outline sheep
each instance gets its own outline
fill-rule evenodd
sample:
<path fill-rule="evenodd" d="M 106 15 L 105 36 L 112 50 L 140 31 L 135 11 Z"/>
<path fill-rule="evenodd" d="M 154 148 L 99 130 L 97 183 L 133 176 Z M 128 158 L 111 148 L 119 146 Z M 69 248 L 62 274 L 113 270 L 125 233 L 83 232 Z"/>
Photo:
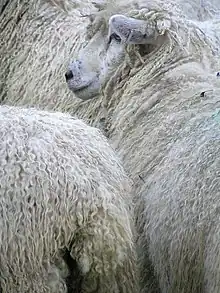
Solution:
<path fill-rule="evenodd" d="M 136 254 L 134 242 L 133 208 L 131 200 L 131 189 L 130 182 L 114 152 L 100 131 L 67 114 L 42 111 L 32 108 L 25 108 L 9 106 L 0 106 L 1 137 L 0 146 L 0 232 L 0 291 L 4 293 L 31 292 L 65 293 L 70 292 L 139 292 L 137 288 L 137 275 Z"/>
<path fill-rule="evenodd" d="M 90 124 L 101 128 L 120 157 L 126 170 L 133 181 L 136 227 L 139 237 L 137 242 L 141 273 L 141 286 L 143 292 L 190 293 L 218 292 L 218 222 L 217 218 L 218 202 L 218 155 L 219 116 L 218 107 L 219 81 L 214 74 L 220 69 L 218 56 L 219 42 L 217 35 L 219 30 L 217 17 L 220 3 L 216 0 L 204 1 L 176 0 L 126 1 L 122 0 L 96 3 L 94 8 L 88 1 L 88 7 L 82 8 L 61 7 L 61 3 L 73 3 L 73 1 L 44 1 L 44 7 L 39 0 L 26 2 L 22 1 L 19 6 L 15 6 L 16 0 L 11 0 L 0 16 L 0 37 L 1 75 L 0 96 L 1 104 L 34 106 L 44 109 L 52 109 L 76 114 Z M 158 35 L 153 43 L 148 44 L 149 39 L 143 36 L 143 44 L 137 44 L 138 29 L 126 38 L 114 23 L 125 17 L 128 22 L 140 19 L 144 29 L 151 27 L 153 34 L 157 23 Z M 78 70 L 78 78 L 85 83 L 86 79 L 93 78 L 93 85 L 80 90 L 80 82 L 76 91 L 76 80 L 71 82 L 71 66 Z M 72 63 L 69 70 L 66 74 L 71 92 L 66 85 L 63 74 L 69 58 L 77 58 L 78 51 L 81 60 Z M 87 69 L 86 75 L 81 77 L 78 65 Z M 9 34 L 16 27 L 17 34 Z M 89 50 L 92 41 L 94 42 L 93 50 Z M 99 60 L 102 66 L 96 70 Z"/>
<path fill-rule="evenodd" d="M 65 75 L 67 87 L 83 101 L 70 111 L 96 126 L 101 126 L 123 163 L 125 169 L 133 181 L 133 188 L 137 235 L 138 255 L 141 274 L 140 279 L 141 291 L 145 293 L 220 293 L 220 277 L 219 273 L 220 261 L 220 221 L 219 217 L 220 201 L 220 113 L 220 80 L 215 76 L 220 67 L 220 19 L 216 17 L 207 21 L 195 19 L 175 1 L 150 0 L 130 2 L 117 0 L 113 5 L 111 1 L 99 5 L 99 11 L 90 17 L 91 22 L 85 33 L 89 41 L 82 46 L 77 58 L 70 63 Z"/>

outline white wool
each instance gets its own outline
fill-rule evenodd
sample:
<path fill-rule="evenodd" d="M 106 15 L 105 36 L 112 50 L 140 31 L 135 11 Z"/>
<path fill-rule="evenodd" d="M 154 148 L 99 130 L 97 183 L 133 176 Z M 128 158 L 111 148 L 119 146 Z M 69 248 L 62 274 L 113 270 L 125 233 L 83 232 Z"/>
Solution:
<path fill-rule="evenodd" d="M 47 22 L 39 20 L 41 24 L 41 30 L 37 31 L 35 42 L 28 42 L 30 34 L 18 42 L 14 48 L 6 38 L 8 30 L 2 30 L 0 40 L 7 40 L 2 51 L 6 55 L 1 67 L 5 72 L 5 79 L 0 88 L 3 103 L 37 105 L 38 107 L 58 109 L 76 114 L 95 126 L 101 126 L 120 156 L 123 164 L 133 181 L 134 200 L 136 207 L 136 222 L 139 235 L 139 254 L 142 272 L 141 279 L 142 291 L 148 293 L 163 292 L 174 293 L 219 293 L 220 242 L 218 236 L 220 232 L 219 217 L 219 150 L 219 142 L 220 132 L 218 115 L 220 91 L 219 79 L 216 79 L 216 72 L 220 70 L 219 41 L 219 20 L 217 16 L 220 4 L 218 0 L 208 1 L 172 0 L 126 1 L 122 0 L 103 3 L 103 7 L 108 9 L 95 14 L 94 29 L 99 28 L 98 23 L 107 23 L 110 16 L 119 13 L 145 19 L 149 8 L 158 13 L 164 12 L 177 24 L 173 29 L 170 41 L 150 53 L 142 55 L 145 64 L 141 64 L 134 54 L 134 67 L 123 66 L 117 70 L 104 89 L 105 96 L 101 95 L 96 99 L 86 102 L 81 102 L 67 89 L 63 75 L 69 60 L 73 58 L 80 46 L 73 47 L 71 32 L 76 28 L 72 24 L 73 18 L 48 5 L 45 14 L 50 16 Z M 88 24 L 88 18 L 80 18 L 79 43 L 93 30 L 84 31 L 84 25 Z M 31 27 L 37 22 L 30 15 L 25 21 L 26 27 L 30 27 L 29 33 L 35 30 Z M 63 37 L 55 38 L 55 28 L 63 28 Z M 141 48 L 137 46 L 131 49 L 141 52 Z M 43 50 L 34 52 L 34 45 Z M 50 44 L 54 40 L 54 46 L 48 46 L 47 39 Z M 7 44 L 12 47 L 11 51 L 7 51 Z M 23 58 L 17 57 L 22 51 Z M 103 103 L 106 109 L 103 113 Z M 8 26 L 12 24 L 6 20 Z M 87 263 L 86 258 L 82 260 Z"/>
<path fill-rule="evenodd" d="M 169 41 L 156 48 L 151 52 L 142 56 L 145 64 L 140 64 L 138 57 L 134 58 L 133 67 L 129 67 L 125 62 L 115 72 L 103 89 L 104 96 L 82 103 L 76 102 L 72 112 L 85 119 L 95 126 L 101 126 L 110 141 L 120 156 L 126 169 L 134 182 L 133 190 L 135 195 L 136 222 L 139 238 L 139 258 L 141 269 L 141 286 L 144 293 L 166 292 L 171 293 L 181 292 L 186 293 L 219 293 L 220 242 L 217 236 L 220 232 L 220 226 L 218 206 L 220 205 L 219 155 L 220 149 L 220 131 L 218 115 L 220 91 L 220 84 L 216 74 L 220 67 L 220 18 L 213 19 L 205 13 L 201 16 L 184 13 L 193 11 L 181 4 L 186 10 L 182 11 L 170 1 L 153 0 L 149 3 L 157 11 L 165 11 L 173 23 Z M 117 12 L 147 20 L 148 10 L 123 7 L 119 5 Z M 101 11 L 94 22 L 94 32 L 99 27 L 95 22 L 105 22 L 115 9 L 108 11 Z M 131 53 L 138 49 L 141 53 L 141 47 L 134 46 Z M 210 16 L 213 10 L 208 6 L 210 10 Z M 89 33 L 93 31 L 90 25 Z"/>
<path fill-rule="evenodd" d="M 95 8 L 90 1 L 56 0 L 32 0 L 24 1 L 11 0 L 6 2 L 7 4 L 2 12 L 0 7 L 0 64 L 1 68 L 0 73 L 0 101 L 18 105 L 30 104 L 30 95 L 32 98 L 32 105 L 39 105 L 40 107 L 49 109 L 57 107 L 59 103 L 64 103 L 68 106 L 72 100 L 72 95 L 68 95 L 68 91 L 66 88 L 64 74 L 68 63 L 78 49 L 84 38 L 83 31 L 88 23 L 87 18 L 81 16 L 91 13 Z M 7 98 L 7 96 L 13 97 L 13 99 Z"/>
<path fill-rule="evenodd" d="M 38 111 L 34 109 L 0 106 L 1 137 L 0 146 L 0 271 L 1 278 L 0 287 L 2 293 L 15 293 L 20 292 L 35 293 L 39 292 L 62 293 L 72 290 L 76 292 L 91 292 L 92 288 L 101 293 L 125 291 L 126 292 L 137 292 L 136 262 L 133 229 L 133 216 L 130 192 L 130 183 L 114 152 L 100 131 L 67 114 Z M 70 267 L 69 262 L 76 262 L 75 267 Z M 69 263 L 66 259 L 68 251 Z"/>

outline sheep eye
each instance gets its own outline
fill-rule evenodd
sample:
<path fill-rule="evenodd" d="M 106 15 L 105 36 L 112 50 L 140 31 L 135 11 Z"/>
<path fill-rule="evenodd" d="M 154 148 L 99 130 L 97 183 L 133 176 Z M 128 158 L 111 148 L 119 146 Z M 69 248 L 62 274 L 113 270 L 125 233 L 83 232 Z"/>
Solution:
<path fill-rule="evenodd" d="M 120 43 L 121 41 L 120 35 L 119 37 L 116 33 L 114 33 L 112 34 L 111 35 L 109 38 L 108 44 L 110 44 L 113 39 Z"/>
<path fill-rule="evenodd" d="M 114 39 L 119 42 L 121 42 L 121 40 L 120 36 L 119 36 L 115 33 L 114 32 L 111 36 L 113 40 Z"/>

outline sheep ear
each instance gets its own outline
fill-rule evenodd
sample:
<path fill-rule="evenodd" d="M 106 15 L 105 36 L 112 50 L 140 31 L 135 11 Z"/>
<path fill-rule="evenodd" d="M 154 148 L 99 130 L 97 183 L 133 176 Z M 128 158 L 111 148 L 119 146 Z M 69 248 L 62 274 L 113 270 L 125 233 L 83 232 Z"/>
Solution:
<path fill-rule="evenodd" d="M 131 44 L 151 44 L 155 45 L 158 44 L 158 37 L 165 34 L 165 32 L 171 25 L 170 21 L 164 22 L 166 21 L 154 22 L 149 22 L 145 20 L 141 20 L 128 17 L 121 15 L 113 15 L 109 20 L 109 37 L 114 33 L 118 35 L 124 43 Z"/>

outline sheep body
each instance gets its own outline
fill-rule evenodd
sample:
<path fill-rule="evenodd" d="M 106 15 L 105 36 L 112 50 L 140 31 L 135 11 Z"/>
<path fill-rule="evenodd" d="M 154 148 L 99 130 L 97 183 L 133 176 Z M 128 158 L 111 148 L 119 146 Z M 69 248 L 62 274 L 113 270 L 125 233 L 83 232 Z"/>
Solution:
<path fill-rule="evenodd" d="M 104 54 L 109 61 L 113 49 L 105 51 L 105 38 L 109 33 L 100 27 L 102 23 L 107 23 L 112 14 L 118 20 L 119 15 L 126 15 L 126 23 L 133 16 L 132 26 L 136 18 L 158 34 L 158 23 L 172 24 L 162 31 L 163 41 L 159 43 L 155 37 L 155 47 L 132 46 L 128 44 L 127 53 L 101 90 L 101 97 L 92 99 L 88 102 L 75 104 L 74 113 L 96 125 L 102 126 L 106 134 L 122 160 L 125 168 L 133 180 L 136 226 L 138 233 L 139 258 L 141 269 L 141 282 L 142 292 L 180 293 L 219 293 L 220 242 L 218 236 L 220 232 L 219 210 L 220 202 L 219 158 L 220 144 L 219 111 L 220 83 L 215 74 L 219 70 L 220 18 L 207 21 L 193 20 L 191 13 L 185 15 L 173 1 L 154 0 L 138 6 L 137 0 L 134 8 L 119 6 L 117 10 L 111 8 L 111 3 L 100 11 L 88 30 L 93 33 L 91 44 L 95 52 L 94 39 L 102 29 Z M 128 27 L 121 16 L 122 26 L 116 25 L 109 28 L 111 34 L 126 35 Z M 87 62 L 90 43 L 82 49 L 85 57 L 80 51 L 81 62 Z M 113 39 L 111 46 L 115 48 L 120 45 Z M 140 54 L 144 62 L 140 62 L 136 53 Z M 100 39 L 96 46 L 101 51 Z M 88 72 L 81 70 L 81 77 Z M 142 31 L 135 28 L 134 33 Z"/>
<path fill-rule="evenodd" d="M 0 275 L 1 292 L 64 292 L 68 290 L 76 292 L 123 292 L 136 292 L 136 272 L 132 217 L 132 207 L 130 195 L 130 183 L 113 151 L 100 131 L 66 114 L 52 113 L 30 109 L 1 106 L 0 111 L 1 130 L 0 155 L 0 212 L 1 216 Z M 66 258 L 69 252 L 69 258 L 76 262 L 78 269 L 69 267 Z"/>

